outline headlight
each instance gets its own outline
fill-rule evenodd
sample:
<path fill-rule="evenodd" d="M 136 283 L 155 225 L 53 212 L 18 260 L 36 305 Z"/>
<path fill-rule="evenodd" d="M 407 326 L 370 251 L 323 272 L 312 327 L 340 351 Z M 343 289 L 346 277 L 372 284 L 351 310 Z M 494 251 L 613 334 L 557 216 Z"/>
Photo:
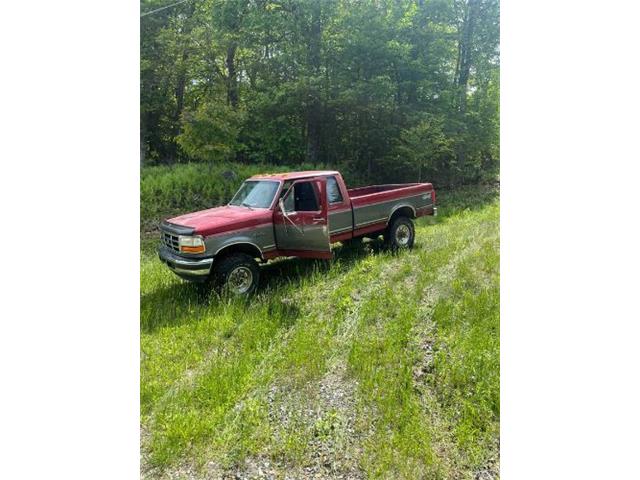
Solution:
<path fill-rule="evenodd" d="M 182 235 L 178 237 L 179 243 L 179 251 L 186 253 L 201 253 L 205 252 L 205 246 L 204 241 L 202 236 L 182 236 Z"/>

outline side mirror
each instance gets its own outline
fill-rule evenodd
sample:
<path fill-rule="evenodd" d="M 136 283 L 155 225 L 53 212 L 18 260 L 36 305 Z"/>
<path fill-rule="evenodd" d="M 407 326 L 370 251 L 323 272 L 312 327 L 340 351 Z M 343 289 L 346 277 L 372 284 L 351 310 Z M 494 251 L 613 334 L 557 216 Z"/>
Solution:
<path fill-rule="evenodd" d="M 279 208 L 284 215 L 286 216 L 286 211 L 285 211 L 283 198 L 281 198 L 278 200 L 278 204 Z"/>

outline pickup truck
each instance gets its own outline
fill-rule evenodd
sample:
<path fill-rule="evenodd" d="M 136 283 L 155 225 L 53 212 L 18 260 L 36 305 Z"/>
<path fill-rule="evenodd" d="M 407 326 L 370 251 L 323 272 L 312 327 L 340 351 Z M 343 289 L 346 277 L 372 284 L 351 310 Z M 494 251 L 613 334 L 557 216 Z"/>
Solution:
<path fill-rule="evenodd" d="M 353 242 L 365 237 L 376 238 L 382 235 L 387 246 L 393 250 L 412 248 L 415 236 L 413 218 L 437 214 L 435 191 L 431 183 L 390 184 L 348 189 L 339 171 L 303 171 L 287 173 L 254 175 L 245 181 L 227 205 L 187 214 L 163 221 L 160 226 L 161 234 L 159 257 L 175 274 L 187 280 L 199 282 L 209 281 L 219 289 L 223 289 L 234 295 L 252 294 L 258 286 L 260 271 L 257 261 L 264 262 L 277 257 L 332 258 L 331 245 L 336 242 Z"/>

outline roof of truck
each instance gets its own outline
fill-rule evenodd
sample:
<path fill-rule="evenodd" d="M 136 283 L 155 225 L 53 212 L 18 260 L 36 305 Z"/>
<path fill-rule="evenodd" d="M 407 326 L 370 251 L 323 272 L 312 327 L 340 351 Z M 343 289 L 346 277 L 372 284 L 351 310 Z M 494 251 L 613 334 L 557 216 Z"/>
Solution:
<path fill-rule="evenodd" d="M 288 172 L 268 174 L 269 173 L 262 174 L 258 174 L 249 178 L 253 179 L 264 179 L 283 180 L 287 180 L 303 178 L 314 176 L 337 175 L 339 172 L 335 170 L 310 170 L 308 171 Z"/>

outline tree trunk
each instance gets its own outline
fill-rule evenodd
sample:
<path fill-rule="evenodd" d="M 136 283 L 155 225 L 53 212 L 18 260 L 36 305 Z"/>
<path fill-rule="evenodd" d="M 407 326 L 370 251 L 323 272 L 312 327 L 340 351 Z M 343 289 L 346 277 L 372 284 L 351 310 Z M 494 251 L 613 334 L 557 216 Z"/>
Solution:
<path fill-rule="evenodd" d="M 146 146 L 144 140 L 144 131 L 141 131 L 140 140 L 140 168 L 144 167 L 145 162 L 146 150 Z"/>
<path fill-rule="evenodd" d="M 463 114 L 466 110 L 468 82 L 472 63 L 473 38 L 480 4 L 480 0 L 469 0 L 467 6 L 461 30 L 461 34 L 459 42 L 458 67 L 458 73 L 457 84 L 459 96 L 458 99 L 458 108 Z"/>
<path fill-rule="evenodd" d="M 235 110 L 238 105 L 238 93 L 237 74 L 235 62 L 235 56 L 237 48 L 237 44 L 233 43 L 227 49 L 226 63 L 227 69 L 227 101 Z"/>
<path fill-rule="evenodd" d="M 184 98 L 186 83 L 186 64 L 188 57 L 186 50 L 182 56 L 182 61 L 179 69 L 177 82 L 175 91 L 176 103 L 176 110 L 174 116 L 175 120 L 179 120 L 183 110 L 184 106 Z"/>
<path fill-rule="evenodd" d="M 468 0 L 465 10 L 459 38 L 457 66 L 457 78 L 456 85 L 458 93 L 457 98 L 457 108 L 461 116 L 461 121 L 464 122 L 464 116 L 467 106 L 467 92 L 470 73 L 473 59 L 472 57 L 474 37 L 474 31 L 476 27 L 480 5 L 480 0 Z M 463 178 L 465 174 L 466 153 L 462 144 L 459 145 L 457 155 L 458 167 Z M 458 130 L 459 135 L 462 134 L 462 130 Z"/>
<path fill-rule="evenodd" d="M 176 161 L 178 150 L 178 146 L 176 140 L 181 131 L 181 117 L 184 107 L 184 100 L 186 84 L 187 71 L 186 63 L 188 58 L 188 54 L 185 48 L 182 55 L 181 61 L 177 69 L 177 78 L 174 93 L 176 103 L 176 107 L 172 119 L 172 124 L 171 133 L 172 137 L 168 149 L 168 159 L 170 163 L 174 163 Z"/>
<path fill-rule="evenodd" d="M 419 71 L 417 71 L 416 66 L 421 52 L 426 52 L 428 48 L 424 35 L 427 28 L 427 19 L 424 10 L 424 0 L 418 0 L 417 5 L 419 11 L 418 16 L 418 21 L 417 30 L 415 34 L 411 51 L 411 65 L 408 70 L 407 75 L 409 80 L 407 90 L 407 104 L 412 107 L 416 107 L 418 99 L 418 86 L 421 76 Z"/>
<path fill-rule="evenodd" d="M 317 84 L 320 70 L 321 36 L 321 2 L 313 2 L 308 52 L 308 62 L 312 78 L 308 93 L 309 100 L 308 102 L 306 119 L 307 123 L 307 136 L 306 155 L 307 161 L 315 165 L 318 163 L 320 154 L 321 117 L 319 95 Z"/>

